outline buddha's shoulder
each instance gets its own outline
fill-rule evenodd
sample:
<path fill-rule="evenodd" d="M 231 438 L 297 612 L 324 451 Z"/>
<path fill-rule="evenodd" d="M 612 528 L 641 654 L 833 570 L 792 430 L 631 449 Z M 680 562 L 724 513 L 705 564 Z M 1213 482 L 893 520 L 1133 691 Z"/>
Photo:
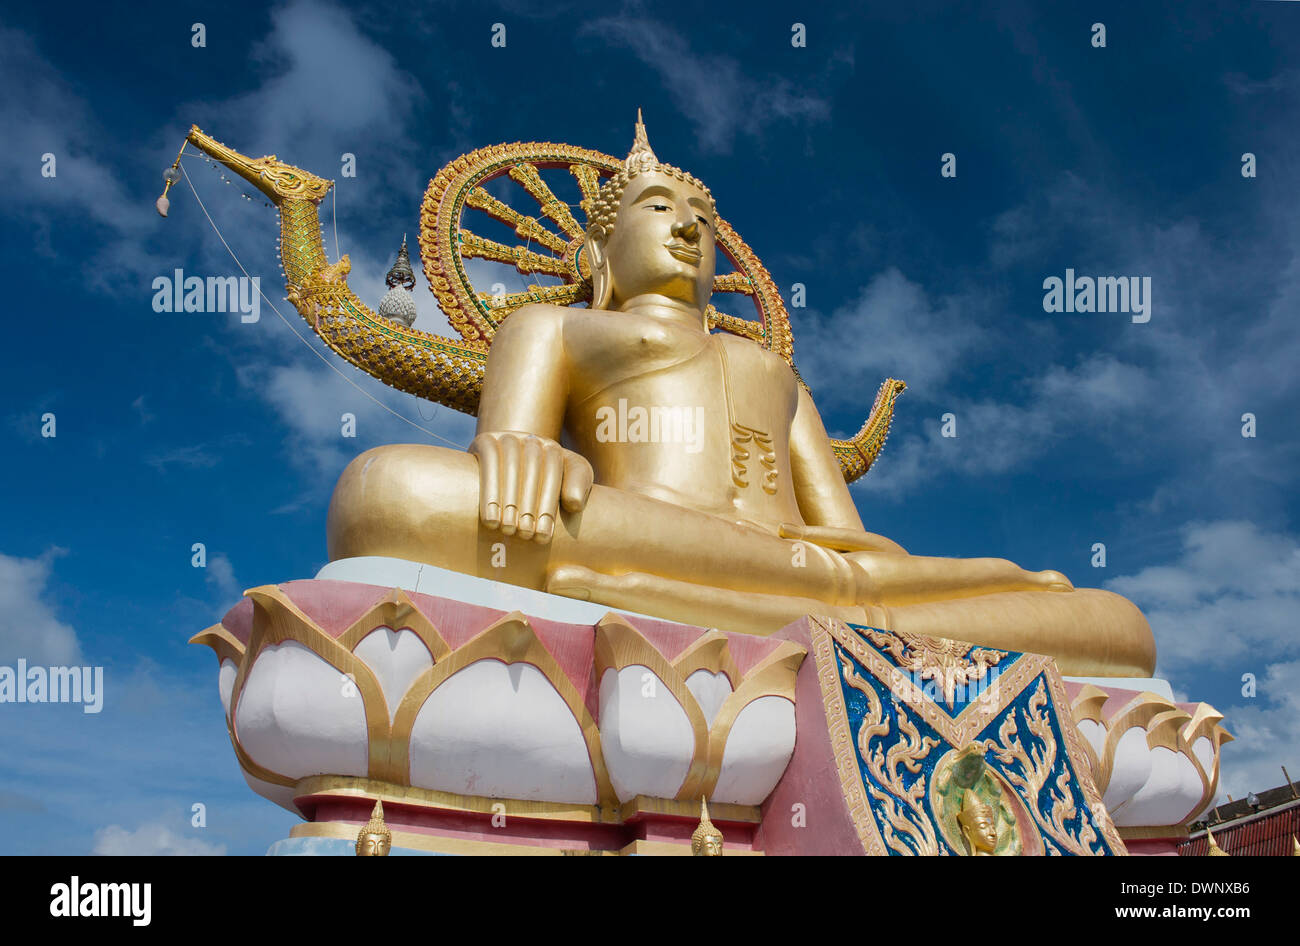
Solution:
<path fill-rule="evenodd" d="M 589 336 L 604 336 L 619 325 L 620 320 L 610 317 L 617 314 L 583 307 L 565 306 L 539 302 L 525 304 L 510 314 L 498 331 L 509 327 L 512 333 L 534 334 L 544 332 L 561 332 L 567 340 Z"/>
<path fill-rule="evenodd" d="M 501 329 L 509 327 L 514 331 L 538 330 L 547 327 L 559 327 L 565 323 L 567 315 L 574 310 L 567 307 L 546 303 L 527 303 L 509 314 L 502 324 Z"/>
<path fill-rule="evenodd" d="M 723 346 L 729 356 L 750 363 L 761 363 L 771 369 L 778 368 L 789 369 L 788 363 L 780 356 L 764 347 L 752 339 L 727 332 L 716 332 L 713 336 L 719 345 Z M 793 371 L 789 372 L 793 378 Z"/>

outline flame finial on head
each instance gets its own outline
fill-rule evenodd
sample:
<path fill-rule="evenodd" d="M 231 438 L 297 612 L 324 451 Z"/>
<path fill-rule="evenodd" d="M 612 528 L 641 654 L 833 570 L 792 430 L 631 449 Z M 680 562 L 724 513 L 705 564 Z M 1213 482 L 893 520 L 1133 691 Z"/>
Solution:
<path fill-rule="evenodd" d="M 633 146 L 625 161 L 625 167 L 630 171 L 635 166 L 642 170 L 650 170 L 659 163 L 648 141 L 648 137 L 642 116 L 642 110 L 638 107 Z"/>
<path fill-rule="evenodd" d="M 370 819 L 361 829 L 358 834 L 355 847 L 356 855 L 362 855 L 368 853 L 387 855 L 392 844 L 392 833 L 384 821 L 382 801 L 376 800 Z M 367 852 L 365 842 L 368 836 L 374 836 L 380 838 L 381 842 L 375 850 Z"/>
<path fill-rule="evenodd" d="M 713 825 L 709 817 L 706 799 L 702 795 L 701 802 L 701 815 L 699 824 L 691 836 L 691 851 L 694 856 L 717 856 L 722 854 L 723 834 Z"/>
<path fill-rule="evenodd" d="M 992 806 L 987 803 L 971 788 L 966 788 L 962 794 L 962 805 L 957 815 L 957 819 L 960 825 L 969 830 L 977 830 L 977 819 L 982 817 L 991 823 L 996 816 Z"/>

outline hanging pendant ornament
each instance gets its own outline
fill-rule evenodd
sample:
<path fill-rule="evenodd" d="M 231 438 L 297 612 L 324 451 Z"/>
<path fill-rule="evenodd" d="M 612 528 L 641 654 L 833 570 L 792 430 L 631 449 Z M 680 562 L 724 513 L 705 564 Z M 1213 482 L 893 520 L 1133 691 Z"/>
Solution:
<path fill-rule="evenodd" d="M 173 165 L 164 171 L 163 176 L 165 183 L 162 195 L 155 202 L 156 209 L 160 216 L 167 217 L 170 206 L 170 202 L 167 195 L 172 185 L 176 183 L 181 179 L 182 173 L 179 166 L 187 142 L 183 143 L 181 148 Z"/>

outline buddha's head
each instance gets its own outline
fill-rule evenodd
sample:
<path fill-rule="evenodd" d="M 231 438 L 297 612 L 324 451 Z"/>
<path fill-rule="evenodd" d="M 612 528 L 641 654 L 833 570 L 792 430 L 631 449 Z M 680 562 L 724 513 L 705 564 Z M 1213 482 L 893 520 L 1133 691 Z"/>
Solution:
<path fill-rule="evenodd" d="M 986 803 L 971 789 L 964 790 L 962 806 L 957 818 L 972 855 L 988 855 L 995 851 L 998 841 L 996 822 L 996 815 L 992 807 Z"/>
<path fill-rule="evenodd" d="M 614 309 L 634 297 L 655 294 L 696 307 L 703 313 L 711 295 L 716 263 L 715 247 L 717 212 L 711 193 L 700 181 L 680 169 L 660 163 L 652 151 L 638 111 L 635 142 L 622 168 L 601 187 L 595 199 L 582 202 L 588 218 L 585 249 L 593 276 L 593 308 Z"/>
<path fill-rule="evenodd" d="M 693 856 L 721 856 L 723 852 L 723 835 L 711 822 L 709 818 L 706 801 L 702 797 L 701 806 L 701 820 L 691 837 L 691 851 Z"/>
<path fill-rule="evenodd" d="M 364 825 L 358 834 L 355 846 L 355 852 L 357 856 L 389 856 L 392 840 L 391 831 L 384 822 L 382 805 L 382 801 L 376 801 L 371 817 L 368 823 Z"/>

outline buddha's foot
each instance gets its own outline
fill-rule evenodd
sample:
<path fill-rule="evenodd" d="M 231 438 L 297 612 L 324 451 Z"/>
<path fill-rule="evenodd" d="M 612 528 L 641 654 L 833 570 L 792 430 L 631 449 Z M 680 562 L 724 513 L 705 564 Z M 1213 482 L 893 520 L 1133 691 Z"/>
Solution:
<path fill-rule="evenodd" d="M 744 633 L 768 635 L 808 614 L 830 616 L 854 623 L 871 623 L 872 614 L 857 606 L 835 606 L 807 597 L 742 592 L 706 586 L 639 572 L 609 575 L 576 565 L 562 565 L 548 572 L 545 590 L 551 593 L 700 626 L 716 627 Z"/>

